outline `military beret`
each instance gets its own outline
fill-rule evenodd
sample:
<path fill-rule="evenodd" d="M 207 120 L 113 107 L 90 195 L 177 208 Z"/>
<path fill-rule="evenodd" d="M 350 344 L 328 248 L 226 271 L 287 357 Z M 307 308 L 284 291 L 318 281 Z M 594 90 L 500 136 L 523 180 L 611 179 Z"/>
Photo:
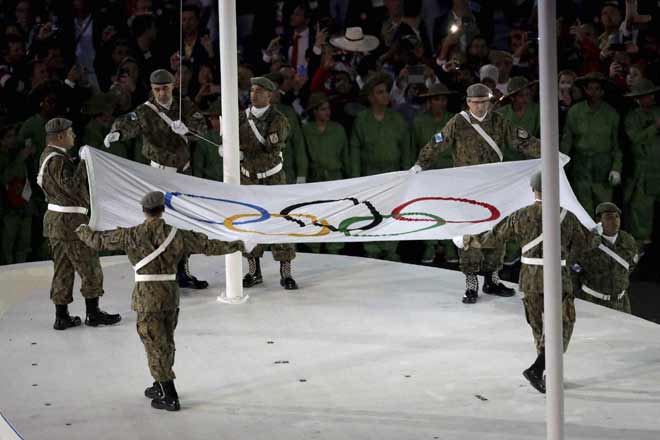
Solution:
<path fill-rule="evenodd" d="M 163 192 L 159 191 L 153 191 L 144 195 L 141 200 L 141 204 L 143 208 L 150 209 L 160 207 L 165 205 L 165 197 Z"/>
<path fill-rule="evenodd" d="M 276 91 L 278 87 L 274 82 L 267 78 L 262 76 L 263 77 L 253 77 L 250 81 L 252 85 L 256 85 L 261 87 L 268 91 L 272 92 Z"/>
<path fill-rule="evenodd" d="M 65 131 L 70 128 L 74 124 L 70 120 L 63 118 L 53 118 L 48 121 L 45 125 L 45 130 L 47 134 L 54 134 L 59 133 Z"/>
<path fill-rule="evenodd" d="M 151 84 L 158 85 L 162 85 L 174 83 L 175 77 L 168 71 L 164 69 L 158 69 L 153 71 L 150 76 L 150 80 Z"/>
<path fill-rule="evenodd" d="M 536 172 L 530 179 L 530 185 L 533 190 L 538 192 L 542 192 L 542 177 L 541 172 Z"/>
<path fill-rule="evenodd" d="M 621 210 L 614 203 L 608 202 L 603 202 L 596 207 L 596 216 L 599 216 L 604 213 L 609 212 L 615 212 L 621 215 Z"/>
<path fill-rule="evenodd" d="M 489 98 L 493 95 L 491 89 L 484 85 L 480 83 L 470 85 L 467 89 L 467 98 Z"/>

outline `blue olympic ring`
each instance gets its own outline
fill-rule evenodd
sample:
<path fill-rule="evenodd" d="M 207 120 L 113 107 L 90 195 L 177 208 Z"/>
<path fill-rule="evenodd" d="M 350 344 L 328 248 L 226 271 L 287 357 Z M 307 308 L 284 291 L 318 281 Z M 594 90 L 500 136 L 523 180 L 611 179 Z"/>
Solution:
<path fill-rule="evenodd" d="M 243 224 L 247 224 L 260 222 L 268 220 L 271 216 L 270 213 L 260 206 L 233 200 L 189 194 L 185 194 L 178 192 L 166 192 L 165 197 L 165 203 L 167 208 L 185 215 L 194 220 L 210 224 L 217 224 L 222 225 L 224 221 L 215 221 L 192 217 L 187 213 L 183 213 L 175 208 L 172 203 L 172 197 L 186 196 L 187 197 L 223 202 L 247 207 L 255 210 L 262 216 L 255 219 L 241 221 L 235 223 L 236 225 Z"/>

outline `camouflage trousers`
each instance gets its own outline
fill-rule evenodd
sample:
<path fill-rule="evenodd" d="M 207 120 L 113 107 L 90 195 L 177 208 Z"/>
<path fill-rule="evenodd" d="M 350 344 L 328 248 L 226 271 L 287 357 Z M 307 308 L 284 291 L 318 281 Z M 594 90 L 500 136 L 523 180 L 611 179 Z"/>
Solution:
<path fill-rule="evenodd" d="M 538 353 L 544 350 L 545 345 L 543 324 L 544 302 L 543 293 L 524 293 L 523 302 L 527 321 L 532 330 L 537 352 Z M 564 293 L 564 298 L 562 304 L 563 351 L 566 352 L 573 332 L 574 325 L 576 318 L 574 303 L 574 299 L 572 294 Z"/>
<path fill-rule="evenodd" d="M 172 368 L 174 364 L 175 354 L 174 332 L 178 322 L 179 309 L 174 310 L 169 310 L 153 312 L 137 312 L 137 320 L 136 325 L 137 331 L 144 346 L 147 357 L 150 372 L 155 381 L 166 381 L 175 379 L 175 375 Z"/>
<path fill-rule="evenodd" d="M 480 273 L 478 272 L 489 273 L 499 271 L 502 267 L 505 249 L 504 244 L 499 243 L 493 248 L 471 248 L 467 250 L 459 249 L 459 267 L 462 273 Z"/>
<path fill-rule="evenodd" d="M 54 272 L 51 286 L 50 297 L 54 304 L 59 305 L 69 304 L 73 302 L 73 289 L 76 271 L 81 279 L 81 293 L 84 298 L 95 298 L 103 295 L 103 274 L 97 252 L 79 240 L 61 240 L 49 238 L 54 267 Z"/>
<path fill-rule="evenodd" d="M 576 292 L 576 297 L 583 300 L 602 306 L 606 307 L 622 312 L 626 313 L 631 314 L 631 307 L 629 297 L 627 291 L 619 300 L 616 294 L 612 295 L 610 300 L 606 301 L 588 294 L 580 290 Z"/>

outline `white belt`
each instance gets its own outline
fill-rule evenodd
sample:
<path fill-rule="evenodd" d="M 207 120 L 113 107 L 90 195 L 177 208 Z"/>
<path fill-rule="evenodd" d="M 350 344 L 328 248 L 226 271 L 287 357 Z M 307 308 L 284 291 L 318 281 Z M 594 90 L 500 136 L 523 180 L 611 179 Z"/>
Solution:
<path fill-rule="evenodd" d="M 590 288 L 584 284 L 582 284 L 581 289 L 584 292 L 590 295 L 605 301 L 609 301 L 614 296 L 619 300 L 624 296 L 626 291 L 624 289 L 620 294 L 616 295 L 610 295 L 603 294 L 594 290 Z"/>
<path fill-rule="evenodd" d="M 521 259 L 521 263 L 529 265 L 542 266 L 543 266 L 543 258 L 531 258 L 522 256 Z M 566 264 L 566 260 L 561 260 L 561 266 L 565 266 Z"/>
<path fill-rule="evenodd" d="M 69 213 L 84 214 L 84 215 L 88 214 L 88 209 L 83 207 L 67 206 L 63 206 L 52 204 L 48 204 L 47 209 L 51 211 L 63 213 Z"/>
<path fill-rule="evenodd" d="M 264 172 L 258 173 L 256 173 L 257 178 L 260 179 L 264 179 L 271 176 L 276 174 L 281 171 L 283 167 L 283 163 L 281 161 L 279 164 L 272 168 Z M 247 177 L 250 178 L 251 175 L 249 171 L 243 167 L 241 167 L 241 174 L 242 174 Z"/>
<path fill-rule="evenodd" d="M 167 172 L 172 172 L 176 173 L 178 169 L 175 167 L 171 167 L 162 165 L 154 161 L 150 161 L 150 166 L 153 167 L 158 168 Z M 190 166 L 190 162 L 187 162 L 183 168 L 182 171 L 183 171 L 187 170 Z"/>
<path fill-rule="evenodd" d="M 135 282 L 153 282 L 172 281 L 176 281 L 176 274 L 135 274 Z"/>

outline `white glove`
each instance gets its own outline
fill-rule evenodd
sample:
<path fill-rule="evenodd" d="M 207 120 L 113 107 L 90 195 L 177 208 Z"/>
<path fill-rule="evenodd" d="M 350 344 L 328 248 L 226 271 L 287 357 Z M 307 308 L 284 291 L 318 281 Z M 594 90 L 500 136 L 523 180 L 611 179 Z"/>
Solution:
<path fill-rule="evenodd" d="M 621 176 L 620 172 L 613 170 L 609 173 L 609 181 L 612 186 L 618 186 L 621 182 Z"/>
<path fill-rule="evenodd" d="M 458 249 L 464 249 L 464 241 L 463 236 L 459 236 L 452 238 L 452 240 L 455 245 Z"/>
<path fill-rule="evenodd" d="M 413 167 L 408 170 L 408 173 L 411 174 L 416 174 L 422 171 L 422 167 L 420 165 L 416 164 Z"/>
<path fill-rule="evenodd" d="M 598 222 L 596 225 L 591 231 L 599 235 L 602 235 L 603 233 L 603 228 L 602 223 Z"/>
<path fill-rule="evenodd" d="M 244 248 L 246 253 L 249 253 L 253 251 L 258 244 L 259 243 L 247 240 L 243 240 L 243 242 Z"/>
<path fill-rule="evenodd" d="M 189 133 L 189 130 L 185 124 L 180 120 L 176 120 L 178 121 L 173 121 L 171 128 L 173 132 L 179 135 L 184 136 Z"/>
<path fill-rule="evenodd" d="M 120 132 L 112 132 L 108 133 L 104 139 L 103 143 L 106 148 L 110 148 L 110 144 L 119 141 L 120 137 Z"/>
<path fill-rule="evenodd" d="M 296 184 L 305 184 L 306 182 L 306 177 L 304 176 L 298 176 L 296 180 Z"/>

